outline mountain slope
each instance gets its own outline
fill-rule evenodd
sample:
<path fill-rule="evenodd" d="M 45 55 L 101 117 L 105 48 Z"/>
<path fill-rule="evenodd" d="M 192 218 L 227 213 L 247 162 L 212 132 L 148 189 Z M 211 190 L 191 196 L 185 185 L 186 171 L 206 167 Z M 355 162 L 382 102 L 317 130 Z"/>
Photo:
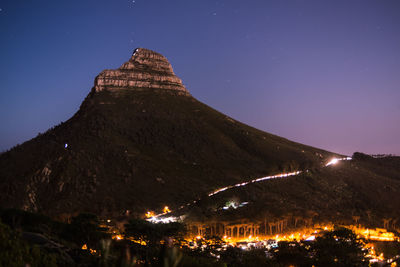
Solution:
<path fill-rule="evenodd" d="M 291 177 L 271 180 L 230 189 L 210 198 L 205 198 L 198 202 L 190 211 L 188 220 L 201 221 L 240 221 L 248 217 L 254 222 L 274 222 L 285 219 L 290 227 L 294 228 L 296 220 L 300 225 L 310 219 L 315 223 L 321 223 L 331 222 L 349 225 L 354 223 L 354 216 L 358 217 L 359 223 L 365 226 L 383 227 L 383 219 L 392 219 L 394 229 L 400 226 L 395 224 L 400 218 L 400 157 L 390 157 L 375 159 L 365 155 L 366 158 L 360 158 L 361 153 L 355 153 L 353 160 L 349 161 L 343 161 L 325 168 L 320 168 Z M 248 203 L 243 207 L 235 209 L 222 210 L 223 206 L 232 201 L 238 203 Z"/>
<path fill-rule="evenodd" d="M 194 199 L 221 186 L 290 169 L 303 169 L 320 166 L 335 154 L 304 145 L 252 128 L 224 115 L 193 98 L 173 72 L 169 63 L 162 55 L 146 49 L 137 49 L 130 60 L 116 70 L 105 70 L 96 78 L 94 87 L 82 104 L 79 110 L 72 118 L 41 135 L 14 148 L 0 156 L 0 206 L 22 208 L 54 215 L 87 211 L 103 214 L 119 215 L 127 210 L 140 213 L 149 208 L 156 209 L 166 205 L 175 207 Z"/>

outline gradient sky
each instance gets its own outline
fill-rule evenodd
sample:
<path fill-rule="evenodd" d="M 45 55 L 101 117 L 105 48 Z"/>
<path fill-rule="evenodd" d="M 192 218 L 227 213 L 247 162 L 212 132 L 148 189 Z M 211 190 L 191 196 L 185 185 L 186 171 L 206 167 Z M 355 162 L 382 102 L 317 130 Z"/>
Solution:
<path fill-rule="evenodd" d="M 370 153 L 400 153 L 400 1 L 396 0 L 313 0 L 221 0 L 217 1 L 199 0 L 129 0 L 68 0 L 0 0 L 0 152 L 25 141 L 72 116 L 92 87 L 95 76 L 103 69 L 118 67 L 129 59 L 135 47 L 145 47 L 161 53 L 169 59 L 178 75 L 194 97 L 216 109 L 251 126 L 300 142 L 332 151 L 351 155 L 355 151 Z"/>

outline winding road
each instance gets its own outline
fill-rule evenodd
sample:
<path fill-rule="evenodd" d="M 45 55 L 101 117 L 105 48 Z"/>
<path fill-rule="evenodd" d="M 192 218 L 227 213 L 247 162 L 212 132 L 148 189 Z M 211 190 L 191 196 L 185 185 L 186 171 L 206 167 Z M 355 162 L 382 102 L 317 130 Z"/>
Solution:
<path fill-rule="evenodd" d="M 220 193 L 227 190 L 238 187 L 242 187 L 251 184 L 261 182 L 272 179 L 280 178 L 284 178 L 301 174 L 301 173 L 305 171 L 297 171 L 293 172 L 287 173 L 282 173 L 274 175 L 258 178 L 248 181 L 220 188 L 208 194 L 208 197 L 210 197 Z M 176 221 L 180 218 L 173 216 L 164 217 L 169 213 L 161 213 L 147 219 L 149 221 L 155 223 L 161 223 L 159 222 L 166 223 Z M 353 159 L 350 157 L 346 157 L 342 158 L 333 158 L 323 166 L 327 167 L 336 164 L 341 161 L 348 161 Z M 191 202 L 181 206 L 178 210 L 196 203 L 199 200 L 195 200 Z"/>

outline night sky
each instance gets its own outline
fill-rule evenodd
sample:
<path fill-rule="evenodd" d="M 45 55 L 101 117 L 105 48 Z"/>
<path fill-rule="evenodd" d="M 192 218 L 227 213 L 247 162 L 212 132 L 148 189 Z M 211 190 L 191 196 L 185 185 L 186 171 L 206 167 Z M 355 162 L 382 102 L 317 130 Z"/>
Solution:
<path fill-rule="evenodd" d="M 130 57 L 135 47 L 145 47 L 161 53 L 169 59 L 178 75 L 195 98 L 238 120 L 255 127 L 302 143 L 349 155 L 356 151 L 371 153 L 400 153 L 400 1 L 396 0 L 341 0 L 324 1 L 266 0 L 221 0 L 217 1 L 197 0 L 129 0 L 82 0 L 78 1 L 50 0 L 0 0 L 0 152 L 29 139 L 72 116 L 92 87 L 95 76 L 103 69 L 117 68 Z"/>

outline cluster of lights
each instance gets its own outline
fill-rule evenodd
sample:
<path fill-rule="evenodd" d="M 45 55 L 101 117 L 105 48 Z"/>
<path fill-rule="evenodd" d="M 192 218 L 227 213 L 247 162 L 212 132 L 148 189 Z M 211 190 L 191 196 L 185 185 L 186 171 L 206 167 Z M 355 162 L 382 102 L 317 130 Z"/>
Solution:
<path fill-rule="evenodd" d="M 238 204 L 233 201 L 229 201 L 224 207 L 222 207 L 223 210 L 227 210 L 231 208 L 235 209 L 240 208 L 248 204 L 248 202 L 243 202 L 239 204 Z"/>
<path fill-rule="evenodd" d="M 148 211 L 145 215 L 146 218 L 151 218 L 155 216 L 155 213 L 152 211 Z"/>
<path fill-rule="evenodd" d="M 83 250 L 88 250 L 91 254 L 95 254 L 98 252 L 95 250 L 90 248 L 89 249 L 85 243 L 81 248 Z"/>
<path fill-rule="evenodd" d="M 225 235 L 222 239 L 226 244 L 226 245 L 233 246 L 246 250 L 252 247 L 257 247 L 259 246 L 268 248 L 277 247 L 279 241 L 299 241 L 301 240 L 314 242 L 320 231 L 333 230 L 333 225 L 327 225 L 325 226 L 319 226 L 313 229 L 307 229 L 302 233 L 298 232 L 287 235 L 266 236 L 261 239 L 257 236 L 250 236 L 242 238 L 229 237 Z M 362 236 L 369 240 L 388 241 L 400 241 L 393 233 L 389 232 L 384 229 L 378 228 L 374 230 L 372 229 L 358 228 L 354 226 L 349 226 L 348 228 L 352 230 L 358 234 L 358 236 Z M 400 259 L 400 254 L 390 259 L 385 258 L 383 253 L 376 253 L 374 246 L 370 243 L 364 244 L 364 249 L 368 251 L 367 257 L 371 263 L 387 262 L 392 267 L 397 266 L 396 260 Z M 195 239 L 199 240 L 204 238 L 201 236 L 196 236 Z M 267 240 L 263 238 L 271 238 Z"/>
<path fill-rule="evenodd" d="M 321 231 L 333 230 L 333 225 L 327 225 L 323 226 L 316 226 L 316 228 L 304 229 L 304 233 L 296 232 L 285 235 L 268 236 L 269 240 L 256 236 L 249 235 L 248 237 L 238 238 L 223 236 L 222 240 L 226 242 L 226 246 L 236 246 L 243 249 L 248 249 L 251 247 L 257 247 L 259 246 L 269 248 L 277 247 L 278 241 L 298 241 L 302 240 L 309 241 L 315 241 L 317 235 Z M 376 229 L 371 229 L 353 226 L 349 226 L 348 228 L 355 232 L 358 236 L 362 236 L 368 240 L 387 241 L 400 241 L 393 233 L 389 232 L 385 229 L 378 228 Z M 365 249 L 369 250 L 367 257 L 370 258 L 370 263 L 381 262 L 385 261 L 393 265 L 395 259 L 400 258 L 398 255 L 394 258 L 385 260 L 383 253 L 378 256 L 372 244 L 365 244 Z M 179 219 L 173 216 L 167 217 L 162 217 L 159 215 L 151 218 L 147 220 L 156 223 L 168 223 L 177 221 Z M 122 235 L 115 232 L 114 233 L 111 238 L 115 240 L 121 240 L 125 238 Z M 96 254 L 98 251 L 88 248 L 85 243 L 81 248 L 83 250 L 87 250 L 92 254 Z M 146 242 L 141 240 L 136 240 L 132 238 L 127 239 L 131 241 L 146 246 Z M 202 236 L 198 235 L 194 239 L 203 240 Z M 169 210 L 165 206 L 164 211 Z"/>
<path fill-rule="evenodd" d="M 152 217 L 146 220 L 153 223 L 166 223 L 177 222 L 179 218 L 174 216 L 164 217 L 163 217 L 156 216 Z"/>
<path fill-rule="evenodd" d="M 348 161 L 353 159 L 350 157 L 345 157 L 343 158 L 335 158 L 331 159 L 328 163 L 325 164 L 326 168 L 328 166 L 337 164 L 340 161 Z"/>
<path fill-rule="evenodd" d="M 381 228 L 373 229 L 364 228 L 360 227 L 360 228 L 353 226 L 345 226 L 354 232 L 358 235 L 368 240 L 379 241 L 400 241 L 400 238 L 393 233 Z M 302 240 L 311 241 L 315 240 L 316 237 L 320 231 L 331 231 L 334 229 L 333 225 L 327 225 L 323 226 L 316 226 L 316 228 L 304 229 L 303 233 L 299 232 L 290 233 L 286 235 L 278 235 L 268 237 L 273 238 L 279 241 L 297 241 Z M 253 237 L 250 235 L 249 237 L 241 238 L 235 238 L 224 236 L 223 239 L 227 241 L 244 242 L 251 242 L 258 239 L 260 237 Z"/>
<path fill-rule="evenodd" d="M 171 211 L 168 206 L 165 206 L 163 210 L 163 213 L 167 214 L 165 213 L 170 213 Z"/>
<path fill-rule="evenodd" d="M 117 240 L 122 240 L 123 238 L 123 236 L 119 234 L 116 234 L 112 236 L 112 239 Z"/>
<path fill-rule="evenodd" d="M 177 222 L 179 219 L 179 217 L 171 216 L 165 217 L 165 215 L 172 212 L 167 205 L 163 209 L 163 213 L 157 214 L 157 215 L 152 211 L 148 211 L 145 215 L 147 219 L 146 220 L 153 223 L 166 223 Z"/>
<path fill-rule="evenodd" d="M 382 253 L 378 254 L 375 249 L 373 245 L 369 244 L 366 244 L 365 249 L 369 250 L 368 251 L 368 254 L 365 256 L 370 259 L 369 262 L 372 263 L 378 263 L 382 264 L 378 266 L 389 266 L 390 263 L 390 267 L 394 267 L 397 266 L 396 260 L 397 261 L 400 257 L 400 255 L 396 255 L 395 257 L 391 258 L 385 258 L 384 253 Z M 385 264 L 386 261 L 387 264 Z"/>
<path fill-rule="evenodd" d="M 391 232 L 389 232 L 385 229 L 381 228 L 371 229 L 366 228 L 351 226 L 353 227 L 348 227 L 358 235 L 368 240 L 381 241 L 399 241 L 399 238 L 395 236 L 395 234 Z"/>
<path fill-rule="evenodd" d="M 298 241 L 303 240 L 310 241 L 314 241 L 317 235 L 322 229 L 326 231 L 326 230 L 330 230 L 334 229 L 330 226 L 327 226 L 323 228 L 319 228 L 319 230 L 311 229 L 304 229 L 303 233 L 299 232 L 295 232 L 284 235 L 280 235 L 278 234 L 274 236 L 264 236 L 262 237 L 249 235 L 248 237 L 243 237 L 237 238 L 233 237 L 223 236 L 223 240 L 232 244 L 240 242 L 259 242 L 257 241 L 265 242 L 261 239 L 268 238 L 270 242 L 271 241 L 275 240 L 276 242 L 283 241 Z"/>

